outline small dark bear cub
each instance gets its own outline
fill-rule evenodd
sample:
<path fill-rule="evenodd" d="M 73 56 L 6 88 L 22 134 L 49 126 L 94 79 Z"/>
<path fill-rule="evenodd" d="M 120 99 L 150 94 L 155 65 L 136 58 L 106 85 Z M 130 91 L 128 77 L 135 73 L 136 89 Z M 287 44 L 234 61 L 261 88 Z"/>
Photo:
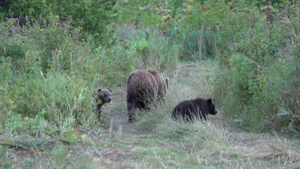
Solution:
<path fill-rule="evenodd" d="M 196 119 L 201 120 L 207 120 L 208 113 L 213 115 L 217 114 L 217 111 L 213 102 L 212 103 L 212 99 L 196 98 L 197 99 L 183 101 L 176 106 L 175 107 L 172 112 L 172 118 L 176 121 L 179 117 L 183 119 L 184 122 L 192 122 Z"/>
<path fill-rule="evenodd" d="M 95 91 L 93 94 L 93 98 L 94 96 L 97 105 L 97 109 L 99 120 L 99 122 L 101 122 L 101 118 L 102 106 L 107 103 L 110 103 L 112 99 L 111 98 L 112 89 L 104 89 L 98 88 L 96 93 Z"/>

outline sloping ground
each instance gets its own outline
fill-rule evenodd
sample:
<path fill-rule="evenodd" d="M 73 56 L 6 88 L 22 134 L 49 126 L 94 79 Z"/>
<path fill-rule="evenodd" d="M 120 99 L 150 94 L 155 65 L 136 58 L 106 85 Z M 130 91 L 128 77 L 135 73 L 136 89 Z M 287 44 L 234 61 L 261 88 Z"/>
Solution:
<path fill-rule="evenodd" d="M 100 166 L 110 168 L 215 168 L 297 168 L 300 164 L 300 151 L 294 141 L 276 135 L 248 133 L 229 126 L 229 122 L 222 117 L 222 112 L 220 109 L 218 115 L 210 117 L 210 122 L 205 123 L 185 124 L 172 121 L 170 115 L 173 106 L 181 100 L 193 98 L 197 96 L 206 97 L 210 97 L 212 80 L 213 80 L 214 63 L 205 63 L 203 64 L 188 64 L 180 65 L 175 77 L 171 78 L 169 93 L 166 100 L 166 103 L 148 112 L 141 112 L 145 114 L 136 122 L 132 124 L 127 123 L 127 118 L 125 96 L 125 88 L 115 93 L 118 99 L 115 99 L 114 103 L 108 106 L 107 108 L 113 118 L 115 131 L 115 138 L 112 138 L 114 146 L 108 148 L 107 152 L 103 154 L 101 160 L 94 156 L 93 165 L 96 168 Z M 159 116 L 162 120 L 153 120 L 157 111 L 163 112 Z M 156 124 L 148 124 L 147 120 L 153 122 Z"/>
<path fill-rule="evenodd" d="M 25 144 L 17 140 L 30 140 L 30 138 L 22 138 L 22 136 L 12 136 L 11 141 L 16 149 L 7 149 L 8 158 L 14 163 L 12 168 L 58 168 L 299 168 L 300 164 L 300 157 L 299 142 L 288 138 L 280 137 L 275 134 L 261 134 L 249 133 L 230 126 L 228 120 L 223 118 L 221 109 L 216 116 L 210 116 L 210 120 L 204 123 L 198 122 L 191 124 L 187 124 L 180 122 L 174 122 L 171 118 L 171 110 L 180 101 L 193 98 L 197 96 L 206 97 L 210 97 L 212 92 L 211 87 L 214 73 L 215 63 L 206 62 L 199 64 L 183 64 L 179 66 L 175 76 L 170 78 L 170 87 L 167 94 L 165 103 L 159 103 L 149 111 L 138 112 L 138 120 L 133 124 L 128 123 L 125 95 L 125 86 L 114 91 L 113 102 L 107 105 L 103 109 L 103 118 L 108 122 L 103 125 L 108 126 L 106 130 L 102 127 L 91 129 L 86 129 L 82 128 L 79 132 L 88 137 L 90 141 L 72 145 L 62 144 L 56 140 L 52 140 L 45 142 L 41 141 L 40 147 L 47 147 L 42 150 L 32 148 L 28 150 L 26 147 L 29 141 Z"/>

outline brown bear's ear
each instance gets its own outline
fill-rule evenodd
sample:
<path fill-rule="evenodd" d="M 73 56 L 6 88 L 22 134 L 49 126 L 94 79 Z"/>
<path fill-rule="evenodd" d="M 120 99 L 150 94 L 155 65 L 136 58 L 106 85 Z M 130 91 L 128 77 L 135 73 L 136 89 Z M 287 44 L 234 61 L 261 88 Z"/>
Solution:
<path fill-rule="evenodd" d="M 109 89 L 110 92 L 112 92 L 112 89 Z"/>
<path fill-rule="evenodd" d="M 208 104 L 212 104 L 212 99 L 209 98 L 207 101 Z"/>
<path fill-rule="evenodd" d="M 98 88 L 97 92 L 101 92 L 103 90 L 100 88 Z"/>

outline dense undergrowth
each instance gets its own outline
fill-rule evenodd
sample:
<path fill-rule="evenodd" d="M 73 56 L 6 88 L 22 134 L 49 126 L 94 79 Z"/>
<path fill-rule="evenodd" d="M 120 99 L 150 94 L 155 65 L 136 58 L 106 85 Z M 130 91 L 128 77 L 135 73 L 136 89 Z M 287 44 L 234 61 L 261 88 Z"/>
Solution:
<path fill-rule="evenodd" d="M 119 5 L 123 7 L 134 6 L 132 11 L 123 10 L 119 16 L 124 20 L 129 21 L 138 26 L 155 26 L 174 42 L 181 46 L 179 60 L 192 61 L 210 58 L 218 60 L 220 64 L 214 86 L 214 97 L 222 107 L 226 116 L 231 117 L 236 124 L 250 131 L 270 131 L 274 130 L 292 134 L 299 135 L 300 114 L 299 95 L 300 72 L 299 49 L 299 26 L 299 2 L 293 1 L 183 1 L 164 1 L 153 3 L 147 1 L 137 2 L 121 1 Z"/>
<path fill-rule="evenodd" d="M 83 41 L 77 38 L 75 30 L 71 32 L 67 31 L 64 25 L 57 25 L 58 21 L 53 19 L 53 25 L 43 29 L 36 25 L 30 28 L 15 27 L 14 29 L 21 29 L 12 36 L 9 32 L 10 27 L 2 27 L 3 37 L 1 41 L 2 47 L 1 52 L 2 56 L 1 61 L 1 92 L 2 126 L 6 129 L 22 133 L 25 132 L 36 132 L 36 128 L 26 129 L 22 125 L 28 123 L 36 123 L 31 125 L 39 126 L 41 130 L 48 134 L 64 131 L 65 126 L 74 132 L 74 125 L 81 125 L 94 126 L 96 121 L 95 115 L 93 111 L 95 107 L 92 96 L 93 91 L 98 87 L 107 88 L 114 88 L 125 84 L 128 76 L 137 67 L 146 68 L 151 67 L 170 72 L 175 69 L 178 58 L 178 50 L 174 47 L 170 47 L 169 43 L 167 39 L 159 38 L 159 34 L 155 33 L 151 33 L 149 41 L 156 41 L 150 44 L 157 46 L 150 46 L 141 47 L 144 39 L 133 39 L 127 40 L 125 45 L 117 45 L 110 49 L 103 47 L 94 47 L 91 41 L 87 40 Z M 159 49 L 156 48 L 172 49 L 170 50 L 160 51 L 160 58 L 153 59 L 154 55 L 158 55 Z M 131 34 L 142 34 L 143 32 L 132 30 Z M 121 37 L 124 30 L 117 30 Z M 53 39 L 57 40 L 56 44 L 51 45 L 48 43 L 54 43 Z M 129 32 L 125 35 L 134 38 Z M 44 44 L 49 44 L 46 46 L 39 46 Z M 140 56 L 143 58 L 141 63 Z M 7 24 L 7 22 L 1 24 Z"/>
<path fill-rule="evenodd" d="M 30 23 L 20 24 L 13 18 L 3 18 L 0 25 L 0 132 L 8 132 L 14 135 L 29 135 L 38 138 L 57 138 L 69 143 L 75 143 L 79 141 L 86 141 L 86 137 L 75 131 L 77 126 L 91 128 L 95 127 L 97 120 L 95 112 L 95 104 L 91 94 L 97 87 L 106 88 L 116 88 L 125 85 L 128 75 L 135 69 L 153 68 L 172 78 L 179 62 L 191 62 L 210 59 L 218 61 L 219 65 L 214 82 L 213 96 L 223 111 L 224 115 L 231 118 L 235 123 L 251 131 L 279 131 L 299 136 L 300 126 L 300 80 L 300 19 L 300 4 L 296 1 L 271 1 L 263 3 L 256 1 L 214 1 L 210 0 L 204 1 L 183 0 L 169 1 L 123 1 L 107 5 L 110 7 L 89 12 L 90 5 L 87 1 L 77 2 L 73 10 L 71 6 L 61 9 L 56 2 L 41 2 L 44 8 L 28 3 L 24 3 L 22 8 L 17 8 L 15 3 L 2 9 L 1 16 L 7 16 L 10 11 L 17 15 L 28 16 Z M 101 17 L 94 17 L 93 13 L 100 13 L 105 11 Z M 80 4 L 86 7 L 82 11 L 76 10 Z"/>
<path fill-rule="evenodd" d="M 142 3 L 122 1 L 121 6 L 135 6 L 134 10 L 122 12 L 120 18 L 131 22 L 137 26 L 156 26 L 168 37 L 180 47 L 179 59 L 183 61 L 192 61 L 213 58 L 220 62 L 214 85 L 214 97 L 222 108 L 226 116 L 230 117 L 245 129 L 252 131 L 270 131 L 274 130 L 292 134 L 299 135 L 299 101 L 300 97 L 299 85 L 300 81 L 299 40 L 299 8 L 299 2 L 293 1 L 226 1 L 221 0 L 217 1 L 168 1 L 153 3 L 143 0 Z"/>

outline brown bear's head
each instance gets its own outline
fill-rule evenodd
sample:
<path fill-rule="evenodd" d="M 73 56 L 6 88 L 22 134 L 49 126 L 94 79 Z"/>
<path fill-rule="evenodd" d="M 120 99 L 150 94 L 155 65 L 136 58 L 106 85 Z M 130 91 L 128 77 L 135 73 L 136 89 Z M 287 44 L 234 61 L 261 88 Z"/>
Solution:
<path fill-rule="evenodd" d="M 210 99 L 207 99 L 207 101 L 209 109 L 209 114 L 215 115 L 216 113 L 217 115 L 217 109 L 216 111 L 215 106 L 213 102 L 212 103 L 212 99 L 208 98 Z"/>
<path fill-rule="evenodd" d="M 104 89 L 98 88 L 96 93 L 93 94 L 95 95 L 93 95 L 97 101 L 100 100 L 101 100 L 101 104 L 103 104 L 111 102 L 112 99 L 111 98 L 112 89 Z"/>

